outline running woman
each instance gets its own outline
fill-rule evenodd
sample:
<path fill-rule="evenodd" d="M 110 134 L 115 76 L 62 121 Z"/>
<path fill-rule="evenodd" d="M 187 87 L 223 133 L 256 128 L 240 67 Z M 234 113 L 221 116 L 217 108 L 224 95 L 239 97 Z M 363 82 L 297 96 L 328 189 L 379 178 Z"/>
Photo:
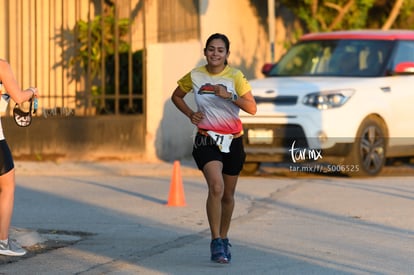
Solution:
<path fill-rule="evenodd" d="M 207 216 L 211 233 L 210 253 L 212 262 L 227 263 L 231 261 L 230 243 L 228 237 L 228 233 L 235 204 L 234 197 L 237 181 L 245 160 L 245 154 L 242 141 L 243 129 L 239 114 L 240 109 L 252 115 L 256 113 L 256 103 L 252 94 L 250 85 L 241 71 L 228 65 L 227 60 L 229 56 L 230 42 L 225 34 L 215 33 L 208 38 L 204 49 L 204 55 L 208 64 L 195 68 L 178 80 L 178 86 L 173 93 L 171 98 L 176 107 L 197 127 L 197 134 L 194 140 L 192 155 L 198 167 L 202 171 L 208 186 L 208 194 L 206 204 Z M 186 104 L 184 97 L 192 90 L 194 93 L 197 110 L 193 110 Z"/>

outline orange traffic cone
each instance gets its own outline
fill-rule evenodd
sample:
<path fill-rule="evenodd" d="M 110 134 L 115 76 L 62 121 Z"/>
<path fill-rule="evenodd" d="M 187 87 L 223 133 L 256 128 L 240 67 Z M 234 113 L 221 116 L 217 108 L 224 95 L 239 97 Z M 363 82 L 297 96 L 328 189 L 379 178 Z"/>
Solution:
<path fill-rule="evenodd" d="M 180 162 L 178 161 L 174 161 L 173 172 L 171 180 L 169 196 L 167 205 L 170 206 L 184 206 L 186 205 L 185 200 L 183 184 L 181 175 Z"/>

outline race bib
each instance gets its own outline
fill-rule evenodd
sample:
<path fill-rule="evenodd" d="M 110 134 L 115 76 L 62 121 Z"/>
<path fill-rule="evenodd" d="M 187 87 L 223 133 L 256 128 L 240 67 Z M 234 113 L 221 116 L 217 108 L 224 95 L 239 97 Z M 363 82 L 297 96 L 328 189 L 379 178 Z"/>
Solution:
<path fill-rule="evenodd" d="M 233 139 L 233 135 L 231 134 L 220 134 L 210 130 L 211 131 L 207 131 L 208 135 L 215 141 L 217 146 L 218 146 L 220 151 L 224 153 L 229 153 L 230 151 L 230 146 Z"/>

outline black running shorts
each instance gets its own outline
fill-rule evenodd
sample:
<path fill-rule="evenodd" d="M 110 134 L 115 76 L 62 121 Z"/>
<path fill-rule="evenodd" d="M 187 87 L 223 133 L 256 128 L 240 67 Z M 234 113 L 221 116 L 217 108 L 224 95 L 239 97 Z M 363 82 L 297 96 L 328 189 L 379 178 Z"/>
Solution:
<path fill-rule="evenodd" d="M 11 152 L 7 143 L 6 140 L 2 139 L 4 140 L 0 140 L 0 176 L 5 174 L 14 168 L 14 164 Z"/>
<path fill-rule="evenodd" d="M 229 153 L 225 153 L 221 152 L 215 142 L 210 136 L 206 136 L 199 133 L 197 134 L 194 141 L 192 154 L 195 161 L 199 169 L 202 170 L 205 164 L 211 161 L 219 161 L 223 163 L 223 168 L 222 173 L 229 175 L 239 175 L 243 167 L 246 156 L 243 145 L 242 137 L 234 138 L 231 144 Z"/>

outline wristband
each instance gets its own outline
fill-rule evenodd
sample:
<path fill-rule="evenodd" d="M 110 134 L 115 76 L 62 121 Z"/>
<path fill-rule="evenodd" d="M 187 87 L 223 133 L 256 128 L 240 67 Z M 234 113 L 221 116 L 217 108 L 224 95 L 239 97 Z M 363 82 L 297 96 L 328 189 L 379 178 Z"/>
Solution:
<path fill-rule="evenodd" d="M 233 102 L 237 101 L 238 97 L 236 93 L 231 93 L 231 97 L 229 98 L 228 99 L 228 100 Z"/>
<path fill-rule="evenodd" d="M 34 97 L 36 91 L 33 87 L 29 87 L 28 90 L 32 91 Z"/>

